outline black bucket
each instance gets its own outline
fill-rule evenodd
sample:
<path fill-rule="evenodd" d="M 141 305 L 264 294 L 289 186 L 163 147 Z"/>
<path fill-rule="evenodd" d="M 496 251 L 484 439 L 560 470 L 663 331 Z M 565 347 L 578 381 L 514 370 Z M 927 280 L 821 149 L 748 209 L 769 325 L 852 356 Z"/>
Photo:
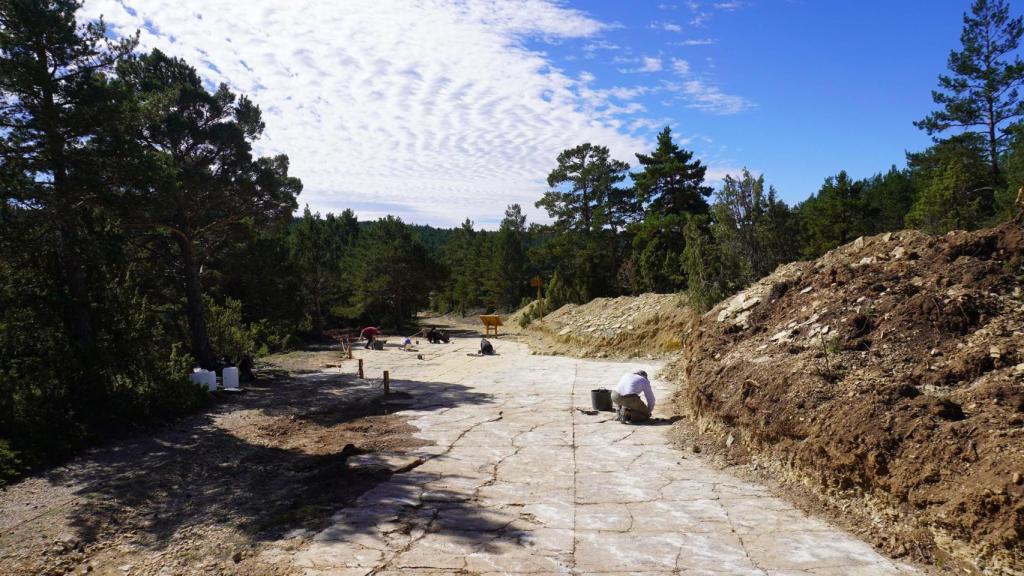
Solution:
<path fill-rule="evenodd" d="M 612 411 L 614 410 L 611 398 L 611 390 L 600 388 L 591 391 L 592 409 L 600 411 Z"/>

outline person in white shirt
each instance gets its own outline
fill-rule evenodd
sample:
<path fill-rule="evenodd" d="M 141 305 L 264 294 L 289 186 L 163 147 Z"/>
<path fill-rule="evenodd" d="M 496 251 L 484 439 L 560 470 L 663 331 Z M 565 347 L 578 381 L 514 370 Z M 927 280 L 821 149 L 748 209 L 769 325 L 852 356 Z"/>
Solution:
<path fill-rule="evenodd" d="M 617 420 L 625 423 L 642 422 L 650 419 L 655 406 L 655 398 L 646 371 L 640 370 L 634 373 L 627 373 L 621 377 L 615 389 L 611 394 L 612 401 L 617 407 Z M 646 400 L 646 404 L 639 398 L 642 391 Z"/>

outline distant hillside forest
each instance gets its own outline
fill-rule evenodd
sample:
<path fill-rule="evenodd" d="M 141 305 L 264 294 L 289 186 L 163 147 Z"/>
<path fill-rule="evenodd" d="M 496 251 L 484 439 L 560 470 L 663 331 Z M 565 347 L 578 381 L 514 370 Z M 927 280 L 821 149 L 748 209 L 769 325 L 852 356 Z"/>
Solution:
<path fill-rule="evenodd" d="M 936 137 L 933 146 L 907 156 L 907 164 L 858 181 L 843 172 L 826 178 L 818 193 L 796 206 L 785 205 L 763 175 L 736 173 L 716 190 L 706 180 L 706 167 L 693 153 L 679 147 L 665 127 L 654 150 L 638 152 L 632 165 L 610 157 L 608 148 L 587 142 L 553 157 L 547 192 L 535 204 L 550 214 L 550 223 L 527 223 L 520 205 L 509 205 L 497 231 L 478 231 L 470 220 L 452 230 L 409 225 L 394 217 L 361 224 L 350 209 L 338 214 L 297 213 L 302 183 L 290 173 L 287 156 L 255 157 L 252 146 L 264 129 L 259 105 L 222 85 L 211 91 L 189 63 L 157 51 L 139 52 L 136 38 L 112 39 L 101 22 L 76 22 L 76 0 L 0 0 L 0 381 L 0 480 L 58 459 L 112 430 L 187 413 L 208 397 L 186 380 L 191 368 L 237 363 L 321 337 L 324 329 L 372 324 L 409 331 L 418 311 L 514 310 L 532 298 L 531 276 L 545 279 L 543 310 L 600 296 L 687 290 L 695 306 L 706 307 L 790 260 L 814 257 L 860 236 L 913 226 L 934 233 L 985 226 L 1011 217 L 1013 196 L 1024 180 L 1024 140 L 1018 91 L 1024 72 L 1017 50 L 1022 28 L 1003 2 L 978 0 L 965 19 L 963 47 L 950 55 L 950 76 L 940 77 L 935 110 L 918 124 Z"/>

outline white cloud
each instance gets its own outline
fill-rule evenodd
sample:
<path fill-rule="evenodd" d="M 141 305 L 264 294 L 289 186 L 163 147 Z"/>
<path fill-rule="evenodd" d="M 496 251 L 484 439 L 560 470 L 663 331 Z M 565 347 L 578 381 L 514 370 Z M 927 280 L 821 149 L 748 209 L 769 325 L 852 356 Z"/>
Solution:
<path fill-rule="evenodd" d="M 713 2 L 709 6 L 705 3 L 692 0 L 685 3 L 693 14 L 690 24 L 695 27 L 700 27 L 705 25 L 713 16 L 715 10 L 720 11 L 734 11 L 746 6 L 747 2 L 740 0 L 730 0 L 719 2 Z"/>
<path fill-rule="evenodd" d="M 663 69 L 663 63 L 661 59 L 656 57 L 642 56 L 639 61 L 641 66 L 629 69 L 619 69 L 619 72 L 624 73 L 647 73 L 658 72 Z"/>
<path fill-rule="evenodd" d="M 662 70 L 663 65 L 661 58 L 651 57 L 645 57 L 641 58 L 643 63 L 640 71 L 645 72 L 656 72 Z"/>
<path fill-rule="evenodd" d="M 688 107 L 711 113 L 725 115 L 736 114 L 757 106 L 753 102 L 741 96 L 726 94 L 717 87 L 697 79 L 692 79 L 672 87 L 686 96 Z"/>
<path fill-rule="evenodd" d="M 677 42 L 670 43 L 671 45 L 686 46 L 703 46 L 715 44 L 717 40 L 709 38 L 703 39 L 689 39 Z"/>
<path fill-rule="evenodd" d="M 719 88 L 700 79 L 695 78 L 690 74 L 691 68 L 688 61 L 678 58 L 672 58 L 671 62 L 672 70 L 683 80 L 679 81 L 665 81 L 662 86 L 669 92 L 677 95 L 685 101 L 687 107 L 714 114 L 725 115 L 737 114 L 756 106 L 753 102 L 741 96 L 726 94 Z"/>
<path fill-rule="evenodd" d="M 545 188 L 543 181 L 561 150 L 585 141 L 607 144 L 617 158 L 629 159 L 635 151 L 647 149 L 650 143 L 628 133 L 622 117 L 642 109 L 638 103 L 617 104 L 613 99 L 628 100 L 632 89 L 590 91 L 587 77 L 573 79 L 552 65 L 546 55 L 523 47 L 525 38 L 593 38 L 607 26 L 554 0 L 424 0 L 412 3 L 399 0 L 293 1 L 286 5 L 272 0 L 123 0 L 87 0 L 82 16 L 103 16 L 116 32 L 129 35 L 140 28 L 142 48 L 157 48 L 188 60 L 211 83 L 225 82 L 261 105 L 268 129 L 256 148 L 261 154 L 288 153 L 293 171 L 306 184 L 300 202 L 322 211 L 354 207 L 363 219 L 392 212 L 412 221 L 453 225 L 468 216 L 479 223 L 491 223 L 500 218 L 506 203 L 519 202 L 529 209 Z M 643 61 L 643 69 L 661 68 L 660 58 Z"/>
<path fill-rule="evenodd" d="M 670 32 L 677 33 L 682 32 L 683 28 L 678 24 L 672 22 L 668 22 L 654 21 L 649 26 L 649 28 L 657 30 L 662 30 Z"/>

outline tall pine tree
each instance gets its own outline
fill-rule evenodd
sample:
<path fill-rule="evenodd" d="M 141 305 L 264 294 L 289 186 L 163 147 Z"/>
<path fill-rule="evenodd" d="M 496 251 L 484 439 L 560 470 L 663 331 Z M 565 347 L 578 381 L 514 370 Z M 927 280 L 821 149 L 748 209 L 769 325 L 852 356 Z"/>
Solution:
<path fill-rule="evenodd" d="M 981 133 L 986 141 L 990 175 L 990 187 L 999 187 L 1001 180 L 1000 154 L 1006 149 L 1009 126 L 1024 115 L 1024 105 L 1019 90 L 1024 78 L 1024 63 L 1017 51 L 1024 28 L 1022 17 L 1010 17 L 1008 3 L 1004 0 L 974 0 L 970 13 L 963 16 L 964 25 L 961 36 L 962 49 L 950 51 L 948 66 L 953 75 L 939 75 L 939 90 L 932 92 L 933 101 L 942 107 L 914 124 L 931 135 L 958 128 Z"/>

